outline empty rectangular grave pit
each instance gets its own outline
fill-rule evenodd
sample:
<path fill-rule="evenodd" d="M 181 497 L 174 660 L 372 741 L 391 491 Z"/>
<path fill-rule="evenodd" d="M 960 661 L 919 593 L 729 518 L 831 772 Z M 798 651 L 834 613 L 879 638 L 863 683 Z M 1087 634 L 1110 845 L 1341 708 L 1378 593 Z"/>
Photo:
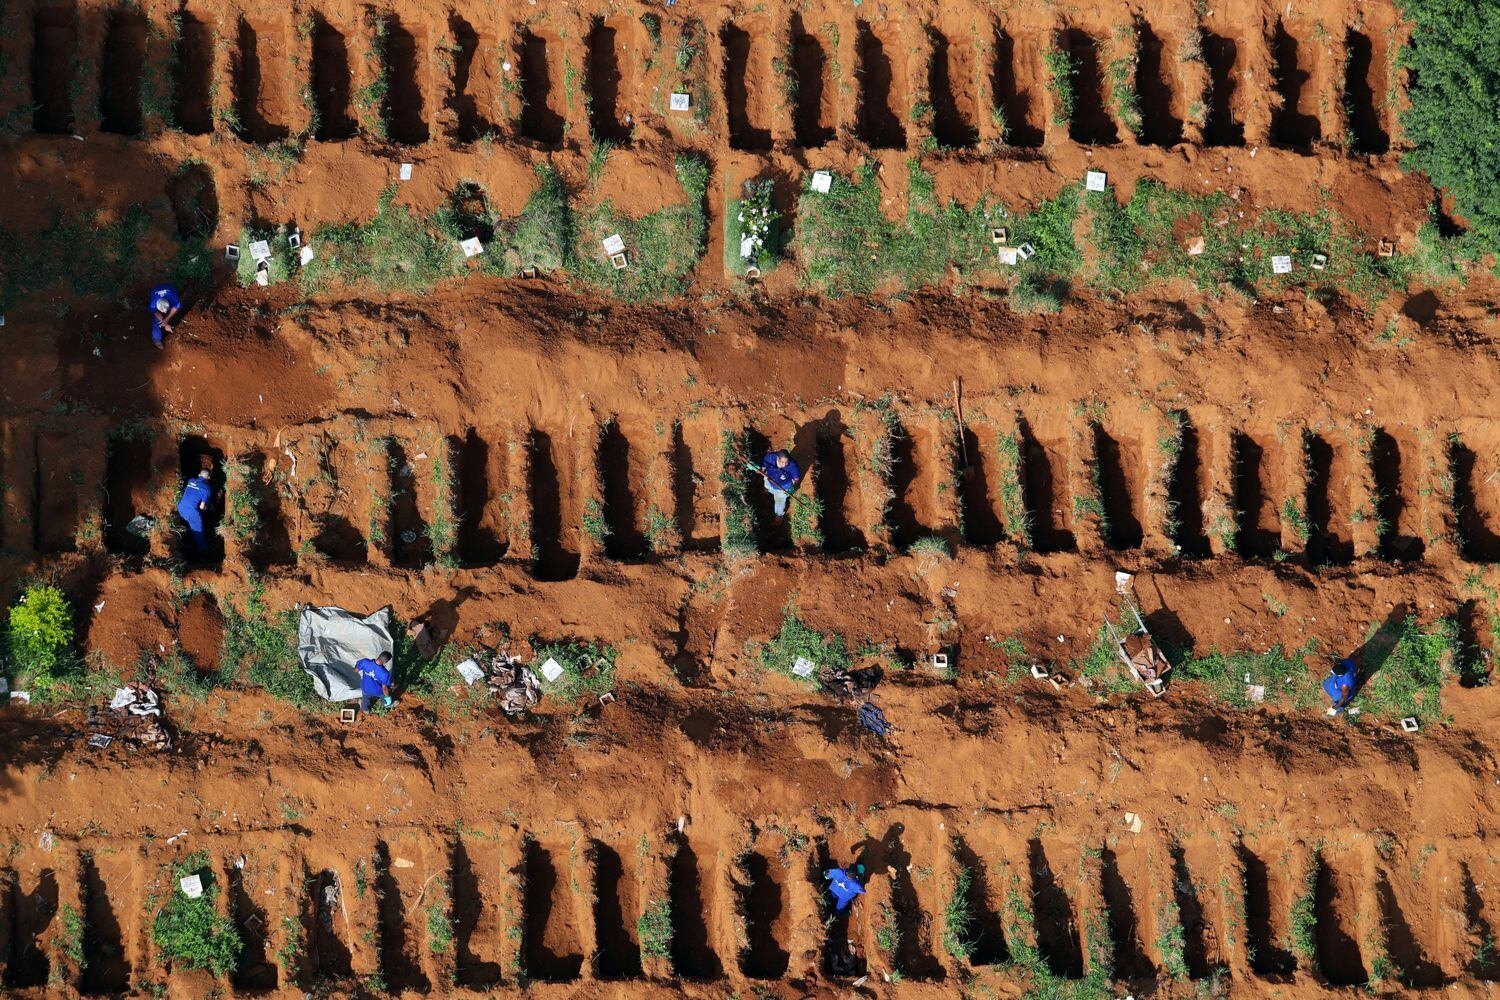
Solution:
<path fill-rule="evenodd" d="M 338 141 L 353 138 L 357 131 L 357 125 L 351 112 L 352 81 L 346 32 L 319 13 L 313 13 L 311 84 L 317 123 L 315 137 L 320 141 Z"/>
<path fill-rule="evenodd" d="M 1039 148 L 1043 142 L 1046 116 L 1044 99 L 1045 79 L 1039 41 L 1035 35 L 1014 36 L 1001 26 L 995 30 L 993 76 L 993 91 L 996 108 L 1003 122 L 1003 140 L 1009 145 L 1021 148 Z"/>
<path fill-rule="evenodd" d="M 653 438 L 644 428 L 635 427 L 631 436 L 627 437 L 618 421 L 613 419 L 601 426 L 597 446 L 597 459 L 602 491 L 602 519 L 607 532 L 604 542 L 605 553 L 611 558 L 619 560 L 641 559 L 650 552 L 642 526 L 650 498 L 646 475 L 650 459 L 645 443 Z"/>
<path fill-rule="evenodd" d="M 509 547 L 509 512 L 517 500 L 510 488 L 508 440 L 501 432 L 470 428 L 463 437 L 449 438 L 450 462 L 457 475 L 456 512 L 459 524 L 458 539 L 460 560 L 466 565 L 492 565 L 505 557 Z"/>
<path fill-rule="evenodd" d="M 384 115 L 390 137 L 394 142 L 405 145 L 419 145 L 428 141 L 430 135 L 426 112 L 426 92 L 428 88 L 429 58 L 426 29 L 421 26 L 408 26 L 395 17 L 389 17 L 385 23 L 385 68 L 387 79 Z"/>
<path fill-rule="evenodd" d="M 1251 558 L 1270 558 L 1280 546 L 1280 519 L 1276 498 L 1283 494 L 1277 474 L 1278 464 L 1274 435 L 1265 435 L 1258 438 L 1237 431 L 1232 438 L 1233 486 L 1233 507 L 1238 516 L 1237 547 L 1240 555 Z"/>
<path fill-rule="evenodd" d="M 128 858 L 96 856 L 84 851 L 79 858 L 79 910 L 82 920 L 83 975 L 78 985 L 83 995 L 118 995 L 129 989 L 131 971 L 124 920 L 134 923 L 128 910 L 135 897 L 132 866 Z"/>
<path fill-rule="evenodd" d="M 906 549 L 919 540 L 935 533 L 941 525 L 938 510 L 938 486 L 941 478 L 946 478 L 951 464 L 933 429 L 913 422 L 904 426 L 896 424 L 891 426 L 892 444 L 891 484 L 894 494 L 888 513 L 892 542 L 899 548 Z"/>
<path fill-rule="evenodd" d="M 253 451 L 238 457 L 239 474 L 238 483 L 231 482 L 230 490 L 243 490 L 254 510 L 256 525 L 254 535 L 246 540 L 249 559 L 257 566 L 263 568 L 294 563 L 296 558 L 284 508 L 275 464 L 265 452 Z M 229 506 L 233 506 L 236 500 L 231 492 L 228 501 Z"/>
<path fill-rule="evenodd" d="M 952 846 L 956 878 L 960 871 L 967 876 L 967 891 L 960 897 L 965 902 L 972 921 L 962 939 L 968 950 L 968 965 L 976 970 L 1010 961 L 1013 956 L 1005 937 L 1002 909 L 1004 904 L 1006 870 L 1005 863 L 993 851 L 982 852 L 965 838 L 956 838 Z"/>
<path fill-rule="evenodd" d="M 1313 860 L 1316 870 L 1314 891 L 1315 945 L 1317 969 L 1331 986 L 1360 986 L 1368 983 L 1369 975 L 1363 950 L 1368 944 L 1361 930 L 1360 880 L 1342 864 L 1334 862 L 1346 860 L 1320 851 L 1315 851 Z"/>
<path fill-rule="evenodd" d="M 1294 36 L 1284 21 L 1278 17 L 1270 41 L 1273 62 L 1272 77 L 1278 103 L 1273 113 L 1271 130 L 1273 143 L 1286 148 L 1307 151 L 1321 138 L 1321 124 L 1317 114 L 1318 104 L 1317 45 Z"/>
<path fill-rule="evenodd" d="M 1171 147 L 1182 141 L 1184 112 L 1181 96 L 1181 82 L 1176 70 L 1179 64 L 1176 46 L 1166 43 L 1149 22 L 1137 17 L 1135 24 L 1137 38 L 1135 78 L 1134 83 L 1139 100 L 1143 141 L 1152 145 Z"/>
<path fill-rule="evenodd" d="M 1194 558 L 1203 558 L 1212 554 L 1204 511 L 1205 500 L 1212 494 L 1213 485 L 1211 471 L 1205 457 L 1211 453 L 1206 436 L 1185 414 L 1179 423 L 1178 452 L 1168 486 L 1168 525 L 1170 538 L 1182 554 Z"/>
<path fill-rule="evenodd" d="M 772 85 L 770 60 L 768 56 L 769 40 L 763 34 L 757 39 L 750 30 L 728 21 L 719 32 L 723 53 L 723 85 L 731 147 L 739 150 L 762 151 L 771 148 L 772 137 L 766 123 Z"/>
<path fill-rule="evenodd" d="M 1228 966 L 1222 950 L 1222 935 L 1209 914 L 1222 914 L 1227 901 L 1243 902 L 1242 885 L 1232 885 L 1228 869 L 1223 864 L 1217 847 L 1210 851 L 1194 847 L 1190 849 L 1174 841 L 1169 849 L 1171 869 L 1168 883 L 1182 931 L 1182 958 L 1191 980 L 1201 980 L 1210 977 L 1214 971 Z M 1163 938 L 1171 929 L 1165 926 L 1158 926 L 1157 931 Z M 1241 924 L 1238 941 L 1243 942 L 1245 930 Z M 1221 871 L 1225 873 L 1215 881 L 1212 874 Z M 1212 954 L 1209 942 L 1215 945 Z"/>
<path fill-rule="evenodd" d="M 106 445 L 105 499 L 105 545 L 107 550 L 116 554 L 141 557 L 150 552 L 150 532 L 136 533 L 130 530 L 131 521 L 139 515 L 155 516 L 155 493 L 152 478 L 151 437 L 143 433 L 111 434 Z"/>
<path fill-rule="evenodd" d="M 1440 925 L 1447 921 L 1441 901 L 1441 893 L 1423 892 L 1418 886 L 1415 892 L 1402 892 L 1400 886 L 1404 881 L 1398 872 L 1382 870 L 1374 874 L 1374 893 L 1388 956 L 1403 982 L 1416 989 L 1443 986 L 1448 980 L 1437 954 L 1438 943 L 1445 937 Z M 1419 854 L 1411 870 L 1421 874 L 1423 862 Z"/>
<path fill-rule="evenodd" d="M 784 886 L 791 875 L 780 863 L 755 850 L 749 850 L 736 860 L 737 912 L 743 927 L 743 943 L 739 957 L 740 972 L 752 980 L 778 980 L 786 974 L 791 959 L 785 943 L 789 940 L 791 923 Z"/>
<path fill-rule="evenodd" d="M 593 875 L 593 885 L 595 944 L 594 967 L 599 978 L 610 980 L 638 979 L 642 975 L 641 948 L 635 937 L 635 914 L 642 911 L 636 880 L 627 874 L 619 851 L 614 846 L 595 840 L 590 846 Z"/>
<path fill-rule="evenodd" d="M 308 872 L 304 880 L 306 895 L 303 900 L 302 929 L 305 935 L 307 968 L 313 981 L 341 981 L 351 976 L 353 963 L 349 943 L 340 935 L 351 930 L 343 915 L 354 901 L 343 899 L 344 893 L 356 892 L 355 886 L 345 884 L 337 872 L 329 868 L 314 873 Z"/>
<path fill-rule="evenodd" d="M 57 872 L 50 868 L 42 870 L 36 878 L 24 878 L 11 869 L 0 870 L 0 901 L 4 919 L 0 923 L 10 929 L 9 940 L 5 942 L 7 960 L 3 969 L 3 984 L 10 989 L 42 988 L 47 986 L 51 978 L 52 963 L 46 941 L 60 904 Z"/>
<path fill-rule="evenodd" d="M 829 57 L 825 37 L 810 28 L 799 13 L 793 13 L 791 21 L 792 86 L 795 94 L 794 124 L 796 143 L 800 148 L 819 148 L 833 138 L 837 117 L 837 82 L 829 79 Z"/>
<path fill-rule="evenodd" d="M 479 989 L 487 989 L 498 985 L 503 977 L 501 942 L 505 935 L 501 907 L 501 873 L 475 858 L 469 845 L 463 839 L 454 839 L 450 859 L 452 917 L 454 937 L 455 980 L 458 985 Z M 494 858 L 492 846 L 479 835 L 475 852 Z"/>
<path fill-rule="evenodd" d="M 630 113 L 622 94 L 625 84 L 622 73 L 630 66 L 626 57 L 627 32 L 634 22 L 624 18 L 608 19 L 595 18 L 587 38 L 588 57 L 586 87 L 591 130 L 595 139 L 624 145 L 630 142 L 633 130 Z"/>
<path fill-rule="evenodd" d="M 565 435 L 557 437 L 541 429 L 533 429 L 527 441 L 528 488 L 532 520 L 531 535 L 535 557 L 533 573 L 537 580 L 552 582 L 570 580 L 577 575 L 580 562 L 579 535 L 582 513 L 577 494 L 576 457 L 570 452 L 571 439 Z"/>
<path fill-rule="evenodd" d="M 1405 561 L 1421 559 L 1425 552 L 1419 503 L 1422 489 L 1420 449 L 1414 440 L 1383 429 L 1373 431 L 1369 453 L 1376 493 L 1371 499 L 1379 537 L 1380 554 L 1384 559 Z"/>
<path fill-rule="evenodd" d="M 1039 553 L 1073 551 L 1076 546 L 1070 511 L 1072 501 L 1068 470 L 1068 449 L 1065 439 L 1038 440 L 1024 420 L 1018 423 L 1023 474 L 1022 481 L 1026 517 L 1031 527 L 1034 547 Z"/>
<path fill-rule="evenodd" d="M 860 525 L 858 486 L 857 451 L 840 411 L 830 411 L 817 424 L 814 436 L 814 463 L 811 471 L 813 492 L 823 504 L 822 527 L 825 551 L 837 553 L 863 548 L 866 543 Z"/>
<path fill-rule="evenodd" d="M 872 148 L 905 149 L 907 141 L 902 115 L 908 103 L 905 73 L 906 53 L 895 39 L 887 41 L 865 20 L 857 22 L 856 46 L 859 87 L 859 137 Z"/>
<path fill-rule="evenodd" d="M 77 441 L 74 435 L 58 431 L 44 431 L 36 435 L 32 522 L 34 533 L 34 545 L 39 552 L 53 554 L 75 551 L 80 512 L 80 491 L 83 485 L 83 477 L 75 455 Z"/>
<path fill-rule="evenodd" d="M 963 436 L 963 455 L 967 455 L 967 462 L 958 472 L 962 535 L 964 541 L 970 545 L 987 546 L 998 544 L 1006 538 L 1002 517 L 1000 454 L 993 428 L 986 425 L 973 425 L 960 429 Z"/>
<path fill-rule="evenodd" d="M 490 132 L 493 126 L 488 116 L 488 109 L 496 94 L 498 62 L 493 39 L 480 34 L 468 20 L 455 13 L 449 16 L 449 30 L 452 41 L 450 51 L 452 65 L 446 102 L 452 117 L 452 137 L 460 142 L 471 142 Z"/>
<path fill-rule="evenodd" d="M 431 472 L 431 456 L 421 460 L 415 459 L 406 443 L 395 437 L 386 437 L 376 457 L 377 462 L 383 458 L 388 475 L 388 496 L 387 546 L 393 565 L 405 567 L 419 567 L 433 560 L 434 555 L 431 535 L 425 511 L 430 511 L 430 506 L 424 504 L 424 478 Z"/>
<path fill-rule="evenodd" d="M 1306 512 L 1308 533 L 1307 550 L 1309 560 L 1315 564 L 1345 565 L 1353 561 L 1355 552 L 1350 526 L 1354 523 L 1353 486 L 1353 467 L 1350 462 L 1351 450 L 1348 442 L 1330 435 L 1310 433 L 1304 437 L 1307 479 Z"/>
<path fill-rule="evenodd" d="M 710 941 L 707 914 L 718 911 L 722 889 L 714 880 L 706 878 L 703 865 L 687 838 L 679 835 L 669 871 L 670 912 L 672 921 L 671 964 L 675 975 L 693 981 L 711 981 L 723 976 L 723 966 Z"/>
<path fill-rule="evenodd" d="M 565 122 L 561 108 L 565 93 L 562 74 L 563 45 L 556 37 L 528 29 L 521 29 L 516 45 L 520 74 L 521 115 L 520 124 L 522 136 L 549 148 L 562 142 Z"/>
<path fill-rule="evenodd" d="M 241 130 L 247 140 L 257 143 L 271 143 L 288 137 L 291 106 L 290 83 L 290 64 L 286 55 L 284 34 L 281 28 L 267 24 L 257 24 L 242 17 L 238 30 L 238 42 L 234 57 L 234 78 L 237 112 Z"/>
<path fill-rule="evenodd" d="M 950 148 L 970 148 L 978 142 L 976 51 L 971 39 L 960 34 L 952 37 L 936 28 L 928 28 L 931 56 L 928 68 L 928 92 L 933 111 L 933 135 L 942 146 Z"/>
<path fill-rule="evenodd" d="M 73 92 L 78 57 L 78 34 L 75 12 L 72 8 L 46 7 L 38 10 L 35 15 L 31 68 L 33 116 L 33 128 L 36 132 L 51 134 L 67 134 L 73 131 Z"/>
<path fill-rule="evenodd" d="M 211 26 L 192 14 L 184 12 L 179 19 L 180 32 L 174 43 L 176 50 L 174 81 L 174 115 L 176 123 L 188 135 L 206 134 L 213 129 L 213 103 L 215 54 L 214 31 Z"/>
<path fill-rule="evenodd" d="M 228 915 L 240 934 L 241 947 L 236 968 L 231 978 L 236 990 L 246 992 L 265 992 L 278 988 L 279 970 L 276 959 L 271 953 L 271 919 L 264 904 L 268 897 L 255 885 L 244 867 L 231 863 L 225 865 L 224 870 L 228 901 Z"/>
<path fill-rule="evenodd" d="M 1140 518 L 1145 492 L 1146 468 L 1139 441 L 1113 436 L 1097 423 L 1093 429 L 1100 499 L 1107 523 L 1106 542 L 1112 548 L 1119 550 L 1135 549 L 1142 545 L 1144 534 Z"/>
<path fill-rule="evenodd" d="M 372 517 L 370 496 L 375 483 L 364 481 L 370 461 L 361 447 L 353 444 L 335 444 L 331 440 L 315 438 L 309 441 L 291 443 L 290 450 L 301 456 L 298 475 L 304 505 L 311 513 L 312 544 L 315 550 L 330 561 L 345 565 L 362 565 L 368 560 L 368 544 L 365 532 L 372 527 L 384 534 L 385 522 Z"/>
<path fill-rule="evenodd" d="M 1100 885 L 1109 937 L 1113 950 L 1115 976 L 1121 980 L 1134 981 L 1154 978 L 1157 970 L 1146 952 L 1146 943 L 1152 927 L 1150 883 L 1141 853 L 1122 848 L 1103 848 L 1100 853 Z"/>
<path fill-rule="evenodd" d="M 1059 48 L 1069 58 L 1071 87 L 1074 98 L 1073 114 L 1069 123 L 1069 136 L 1073 141 L 1088 144 L 1109 145 L 1118 141 L 1118 130 L 1110 114 L 1098 39 L 1080 27 L 1063 30 L 1058 39 Z"/>
<path fill-rule="evenodd" d="M 1357 153 L 1372 155 L 1384 154 L 1389 148 L 1389 137 L 1386 129 L 1382 107 L 1386 90 L 1386 73 L 1384 44 L 1378 48 L 1372 36 L 1351 28 L 1345 34 L 1345 64 L 1344 95 L 1351 148 Z"/>
<path fill-rule="evenodd" d="M 142 129 L 141 94 L 146 55 L 147 23 L 144 15 L 128 10 L 113 10 L 109 16 L 104 51 L 101 97 L 101 125 L 104 131 L 124 135 L 138 135 Z"/>
<path fill-rule="evenodd" d="M 524 890 L 523 915 L 522 965 L 526 976 L 546 982 L 573 982 L 580 976 L 584 959 L 582 937 L 576 908 L 587 901 L 577 898 L 572 872 L 558 867 L 568 863 L 567 851 L 545 846 L 529 838 L 524 845 L 523 870 Z"/>
<path fill-rule="evenodd" d="M 684 548 L 697 551 L 716 551 L 721 545 L 721 516 L 719 493 L 719 444 L 717 428 L 713 422 L 699 419 L 688 419 L 673 424 L 672 461 L 673 500 L 676 523 Z"/>
<path fill-rule="evenodd" d="M 1240 85 L 1240 42 L 1235 38 L 1204 31 L 1199 42 L 1210 74 L 1206 99 L 1206 117 L 1203 131 L 1205 143 L 1210 146 L 1240 146 L 1244 144 L 1243 106 L 1244 100 Z"/>
<path fill-rule="evenodd" d="M 1241 842 L 1236 853 L 1244 873 L 1244 905 L 1247 947 L 1251 956 L 1251 969 L 1260 976 L 1277 977 L 1290 975 L 1297 966 L 1296 959 L 1287 948 L 1290 918 L 1293 905 L 1306 888 L 1304 861 L 1292 852 L 1278 849 L 1272 845 L 1249 845 Z M 1230 910 L 1235 910 L 1231 899 Z"/>
<path fill-rule="evenodd" d="M 423 969 L 420 954 L 419 930 L 425 923 L 422 912 L 415 910 L 408 912 L 408 901 L 417 899 L 424 876 L 417 876 L 415 867 L 403 868 L 394 864 L 393 852 L 385 842 L 377 843 L 372 873 L 378 920 L 377 937 L 381 974 L 392 993 L 399 995 L 408 990 L 426 992 L 429 988 L 429 981 Z"/>
<path fill-rule="evenodd" d="M 1453 503 L 1457 518 L 1460 553 L 1468 562 L 1500 562 L 1500 462 L 1496 462 L 1500 452 L 1492 448 L 1479 448 L 1469 443 L 1476 437 L 1455 435 L 1450 438 L 1448 458 L 1453 478 Z"/>
<path fill-rule="evenodd" d="M 1062 863 L 1062 851 L 1054 845 L 1045 845 L 1041 839 L 1031 839 L 1027 847 L 1027 862 L 1037 945 L 1054 975 L 1070 979 L 1081 979 L 1084 970 L 1082 946 L 1077 929 L 1081 919 L 1063 873 L 1072 868 Z"/>

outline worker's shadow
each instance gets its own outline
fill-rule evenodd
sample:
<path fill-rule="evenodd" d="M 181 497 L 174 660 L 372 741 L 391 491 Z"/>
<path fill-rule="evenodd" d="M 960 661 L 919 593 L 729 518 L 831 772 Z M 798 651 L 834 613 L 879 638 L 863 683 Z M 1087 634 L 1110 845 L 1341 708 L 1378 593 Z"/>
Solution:
<path fill-rule="evenodd" d="M 1412 612 L 1408 605 L 1403 602 L 1393 608 L 1383 623 L 1371 632 L 1360 647 L 1351 654 L 1358 668 L 1358 679 L 1355 691 L 1355 696 L 1383 669 L 1400 639 L 1403 625 Z"/>
<path fill-rule="evenodd" d="M 904 824 L 897 823 L 889 827 L 883 838 L 867 837 L 855 848 L 854 864 L 863 865 L 866 879 L 890 874 L 893 865 L 899 867 L 909 863 L 910 859 L 901 842 L 901 837 L 904 832 Z"/>

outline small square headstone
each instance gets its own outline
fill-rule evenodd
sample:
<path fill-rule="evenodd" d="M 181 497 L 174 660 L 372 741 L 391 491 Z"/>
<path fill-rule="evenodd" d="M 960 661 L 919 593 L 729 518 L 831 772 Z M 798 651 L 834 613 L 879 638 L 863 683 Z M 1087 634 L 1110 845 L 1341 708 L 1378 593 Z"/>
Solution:
<path fill-rule="evenodd" d="M 341 723 L 349 724 L 354 723 L 357 719 L 357 711 L 353 708 L 344 708 L 340 710 L 340 719 Z"/>
<path fill-rule="evenodd" d="M 182 890 L 187 897 L 191 899 L 197 899 L 203 895 L 203 886 L 200 874 L 194 874 L 180 879 L 179 883 Z"/>
<path fill-rule="evenodd" d="M 690 110 L 691 102 L 690 94 L 674 92 L 669 96 L 669 108 L 673 111 L 686 111 Z"/>
<path fill-rule="evenodd" d="M 1023 261 L 1035 255 L 1035 249 L 1028 241 L 1016 248 L 1019 259 Z"/>
<path fill-rule="evenodd" d="M 613 234 L 603 239 L 602 244 L 603 250 L 607 255 L 612 256 L 623 253 L 625 249 L 625 244 L 623 238 L 618 234 Z"/>
<path fill-rule="evenodd" d="M 466 258 L 471 258 L 484 252 L 484 248 L 479 237 L 472 237 L 461 241 L 460 246 Z"/>
<path fill-rule="evenodd" d="M 1094 192 L 1103 192 L 1106 188 L 1107 177 L 1105 172 L 1091 170 L 1086 173 L 1085 184 L 1086 190 Z"/>
<path fill-rule="evenodd" d="M 626 256 L 623 252 L 612 255 L 610 258 L 610 262 L 616 270 L 624 270 L 627 266 L 627 260 Z"/>
<path fill-rule="evenodd" d="M 249 247 L 252 258 L 257 262 L 270 260 L 271 255 L 271 251 L 268 240 L 261 240 L 252 242 Z"/>
<path fill-rule="evenodd" d="M 998 261 L 1002 264 L 1013 266 L 1019 262 L 1019 257 L 1017 248 L 1005 246 L 1001 246 L 997 248 Z"/>
<path fill-rule="evenodd" d="M 563 667 L 553 658 L 549 657 L 541 666 L 541 672 L 544 679 L 549 683 L 554 683 L 562 677 L 565 671 Z"/>
<path fill-rule="evenodd" d="M 226 245 L 225 254 L 226 260 L 231 262 L 236 261 L 240 258 L 241 253 L 239 245 L 230 244 Z"/>
<path fill-rule="evenodd" d="M 1292 257 L 1289 255 L 1274 255 L 1271 259 L 1273 274 L 1289 274 L 1292 270 Z"/>
<path fill-rule="evenodd" d="M 812 177 L 811 184 L 812 190 L 819 193 L 830 193 L 833 180 L 831 172 L 824 170 L 819 170 L 814 173 Z"/>
<path fill-rule="evenodd" d="M 399 169 L 399 176 L 400 180 L 404 181 L 411 180 L 413 173 L 413 163 L 401 163 Z"/>
<path fill-rule="evenodd" d="M 1417 717 L 1406 717 L 1401 720 L 1401 726 L 1404 731 L 1410 733 L 1416 732 L 1420 729 Z"/>
<path fill-rule="evenodd" d="M 1039 664 L 1032 664 L 1030 667 L 1031 676 L 1036 679 L 1047 679 L 1050 673 Z"/>
<path fill-rule="evenodd" d="M 1008 237 L 1008 230 L 1004 227 L 995 227 L 991 229 L 992 242 L 996 244 L 1003 244 Z"/>
<path fill-rule="evenodd" d="M 806 678 L 812 676 L 817 666 L 815 662 L 805 657 L 798 656 L 794 662 L 792 669 L 792 673 L 797 677 Z"/>
<path fill-rule="evenodd" d="M 294 250 L 298 249 L 301 245 L 302 241 L 300 230 L 292 232 L 288 237 L 288 243 L 290 248 Z"/>
<path fill-rule="evenodd" d="M 301 247 L 299 259 L 302 266 L 305 266 L 313 260 L 315 255 L 313 249 L 309 244 Z"/>

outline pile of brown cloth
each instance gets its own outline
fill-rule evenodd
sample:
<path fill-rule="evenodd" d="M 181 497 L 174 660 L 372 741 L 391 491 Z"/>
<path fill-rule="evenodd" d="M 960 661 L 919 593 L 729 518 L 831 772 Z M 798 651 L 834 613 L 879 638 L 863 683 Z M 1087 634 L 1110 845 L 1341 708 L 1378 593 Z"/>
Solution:
<path fill-rule="evenodd" d="M 120 740 L 130 749 L 168 750 L 173 740 L 163 720 L 159 695 L 151 686 L 140 682 L 133 682 L 117 690 L 106 708 L 90 707 L 86 726 L 92 744 L 101 736 L 110 741 Z M 97 744 L 109 745 L 104 741 L 99 739 Z"/>

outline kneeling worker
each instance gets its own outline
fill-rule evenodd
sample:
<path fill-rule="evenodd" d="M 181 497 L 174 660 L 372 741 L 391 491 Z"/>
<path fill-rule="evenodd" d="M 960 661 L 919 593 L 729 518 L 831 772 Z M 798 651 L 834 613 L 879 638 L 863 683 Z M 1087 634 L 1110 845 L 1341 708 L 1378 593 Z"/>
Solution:
<path fill-rule="evenodd" d="M 1358 667 L 1353 659 L 1346 658 L 1339 661 L 1330 675 L 1322 681 L 1322 688 L 1332 701 L 1332 706 L 1325 712 L 1329 716 L 1336 716 L 1348 709 L 1358 688 Z M 1353 709 L 1350 714 L 1356 714 L 1359 710 Z"/>

